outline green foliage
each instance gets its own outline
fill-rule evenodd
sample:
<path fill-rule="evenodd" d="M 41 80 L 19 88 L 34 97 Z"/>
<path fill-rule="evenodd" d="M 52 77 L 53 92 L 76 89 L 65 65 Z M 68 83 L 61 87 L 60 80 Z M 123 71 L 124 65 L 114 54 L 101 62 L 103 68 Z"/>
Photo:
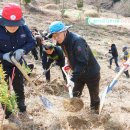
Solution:
<path fill-rule="evenodd" d="M 83 6 L 83 0 L 76 0 L 77 4 L 78 9 L 79 8 L 82 8 Z"/>
<path fill-rule="evenodd" d="M 102 59 L 103 55 L 102 57 L 102 53 L 99 52 L 95 49 L 93 49 L 92 52 L 95 57 L 98 58 Z"/>
<path fill-rule="evenodd" d="M 31 69 L 24 63 L 23 62 L 22 67 L 26 72 L 27 74 L 31 73 Z"/>
<path fill-rule="evenodd" d="M 5 77 L 5 74 L 2 68 L 2 65 L 0 65 L 0 103 L 1 103 L 7 107 L 5 108 L 12 112 L 14 112 L 12 113 L 16 112 L 17 109 L 16 96 L 14 92 L 9 93 L 8 86 L 5 80 L 4 81 Z"/>
<path fill-rule="evenodd" d="M 96 49 L 92 50 L 92 51 L 93 54 L 96 58 L 98 54 L 96 50 L 94 50 Z"/>
<path fill-rule="evenodd" d="M 30 3 L 32 1 L 30 0 L 24 0 L 25 2 L 26 3 Z"/>

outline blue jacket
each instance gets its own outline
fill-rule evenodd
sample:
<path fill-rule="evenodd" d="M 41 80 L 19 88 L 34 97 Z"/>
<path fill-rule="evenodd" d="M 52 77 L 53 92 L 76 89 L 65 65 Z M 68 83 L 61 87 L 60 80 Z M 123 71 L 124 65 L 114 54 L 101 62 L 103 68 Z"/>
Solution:
<path fill-rule="evenodd" d="M 32 34 L 26 25 L 22 26 L 20 26 L 18 30 L 14 33 L 10 33 L 2 26 L 0 26 L 0 61 L 1 59 L 4 64 L 8 64 L 9 65 L 10 63 L 6 61 L 3 60 L 3 54 L 10 52 L 13 52 L 18 49 L 24 49 L 26 55 L 33 47 L 35 47 L 36 42 L 35 41 L 32 35 Z"/>
<path fill-rule="evenodd" d="M 61 45 L 62 49 L 64 50 L 65 54 L 68 58 L 69 63 L 73 71 L 71 80 L 75 82 L 75 81 L 79 81 L 82 76 L 82 75 L 86 75 L 84 76 L 89 79 L 90 78 L 94 77 L 98 74 L 100 73 L 100 67 L 97 61 L 93 55 L 91 50 L 89 46 L 83 38 L 78 35 L 68 31 L 66 35 L 66 37 L 62 44 Z"/>

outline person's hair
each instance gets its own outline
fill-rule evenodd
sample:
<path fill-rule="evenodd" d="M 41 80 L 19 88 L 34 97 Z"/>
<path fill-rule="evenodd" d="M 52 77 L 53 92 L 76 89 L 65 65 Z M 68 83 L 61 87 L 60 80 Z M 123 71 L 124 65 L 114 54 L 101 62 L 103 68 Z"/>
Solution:
<path fill-rule="evenodd" d="M 49 50 L 50 48 L 50 50 L 54 48 L 55 47 L 52 42 L 48 41 L 46 41 L 43 46 L 44 46 L 45 50 Z"/>
<path fill-rule="evenodd" d="M 113 46 L 117 46 L 114 44 L 110 45 Z"/>

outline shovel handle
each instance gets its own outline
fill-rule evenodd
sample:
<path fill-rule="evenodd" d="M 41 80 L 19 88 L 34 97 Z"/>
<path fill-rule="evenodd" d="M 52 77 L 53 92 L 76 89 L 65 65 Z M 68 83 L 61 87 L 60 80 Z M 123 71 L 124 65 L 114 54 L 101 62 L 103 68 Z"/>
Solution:
<path fill-rule="evenodd" d="M 68 84 L 70 80 L 70 78 L 66 72 L 63 66 L 62 69 L 66 77 L 67 81 Z M 72 87 L 68 87 L 69 93 L 70 98 L 73 98 L 73 92 Z"/>
<path fill-rule="evenodd" d="M 22 68 L 21 64 L 18 62 L 17 61 L 14 57 L 15 56 L 11 56 L 10 58 L 11 60 L 14 64 L 21 72 L 28 82 L 32 82 L 31 78 L 27 75 L 26 71 Z"/>
<path fill-rule="evenodd" d="M 28 82 L 33 83 L 31 79 L 27 74 L 25 70 L 24 71 L 20 63 L 16 61 L 17 60 L 13 57 L 15 56 L 11 56 L 10 58 L 11 60 L 14 64 L 21 72 Z M 39 94 L 39 97 L 42 102 L 43 106 L 50 109 L 50 107 L 51 109 L 53 104 L 46 98 L 46 100 L 42 100 L 46 97 L 43 97 L 37 89 L 38 88 L 34 87 L 33 88 L 35 91 L 38 96 Z M 33 85 L 32 84 L 32 86 L 33 86 Z"/>

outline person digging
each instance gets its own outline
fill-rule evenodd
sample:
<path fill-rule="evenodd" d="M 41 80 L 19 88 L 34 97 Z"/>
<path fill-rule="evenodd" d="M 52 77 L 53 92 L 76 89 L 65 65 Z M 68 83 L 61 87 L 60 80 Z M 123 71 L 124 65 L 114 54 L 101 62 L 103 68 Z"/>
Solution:
<path fill-rule="evenodd" d="M 61 46 L 65 54 L 68 59 L 68 62 L 71 67 L 72 71 L 72 77 L 71 77 L 69 82 L 68 82 L 67 86 L 73 88 L 73 97 L 79 97 L 80 98 L 82 94 L 85 84 L 87 84 L 90 96 L 90 107 L 93 112 L 98 114 L 99 112 L 100 99 L 99 96 L 99 90 L 100 72 L 100 67 L 91 50 L 89 46 L 85 40 L 80 36 L 72 32 L 68 31 L 68 29 L 72 26 L 67 26 L 61 21 L 53 21 L 49 26 L 49 32 L 48 37 L 52 38 L 52 39 L 56 40 L 57 44 Z M 73 98 L 72 99 L 70 102 L 72 105 L 72 102 Z"/>
<path fill-rule="evenodd" d="M 12 82 L 12 84 L 14 91 L 16 95 L 17 104 L 19 111 L 19 117 L 10 112 L 8 109 L 6 109 L 5 114 L 5 118 L 9 120 L 9 122 L 13 122 L 14 123 L 18 126 L 21 127 L 22 125 L 22 119 L 32 120 L 32 119 L 28 114 L 26 110 L 26 108 L 25 101 L 23 76 L 17 67 L 12 63 L 10 55 L 13 55 L 16 60 L 21 64 L 22 64 L 22 59 L 23 55 L 26 55 L 35 45 L 35 41 L 29 29 L 25 24 L 25 21 L 23 17 L 22 16 L 22 11 L 21 7 L 17 4 L 13 3 L 9 3 L 4 6 L 0 15 L 0 59 L 2 63 L 3 69 L 4 70 L 6 75 L 5 74 L 6 79 L 4 79 L 8 82 L 9 77 L 12 77 L 12 73 L 15 67 L 14 76 L 14 78 Z M 3 107 L 4 109 L 4 105 L 2 105 Z"/>
<path fill-rule="evenodd" d="M 44 70 L 48 70 L 46 73 L 45 74 L 47 82 L 50 82 L 50 70 L 47 69 L 49 69 L 49 68 L 51 64 L 55 62 L 56 65 L 60 67 L 60 68 L 62 72 L 63 78 L 66 82 L 66 78 L 65 75 L 62 70 L 62 68 L 65 64 L 65 58 L 63 52 L 64 51 L 60 48 L 62 47 L 54 46 L 53 43 L 50 42 L 52 41 L 46 40 L 48 41 L 44 41 L 43 48 L 42 63 L 42 65 Z"/>
<path fill-rule="evenodd" d="M 109 61 L 110 63 L 111 64 L 107 67 L 111 68 L 113 59 L 114 59 L 116 67 L 115 70 L 117 72 L 121 71 L 120 70 L 120 68 L 118 64 L 118 53 L 117 48 L 115 44 L 111 44 L 111 49 L 109 51 L 110 54 L 112 54 L 112 56 Z"/>
<path fill-rule="evenodd" d="M 127 51 L 127 46 L 125 46 L 122 48 L 123 54 L 122 59 L 124 64 L 126 61 L 127 61 L 130 56 L 128 50 Z M 124 73 L 128 79 L 129 77 L 130 79 L 129 71 L 127 70 L 125 70 Z"/>

